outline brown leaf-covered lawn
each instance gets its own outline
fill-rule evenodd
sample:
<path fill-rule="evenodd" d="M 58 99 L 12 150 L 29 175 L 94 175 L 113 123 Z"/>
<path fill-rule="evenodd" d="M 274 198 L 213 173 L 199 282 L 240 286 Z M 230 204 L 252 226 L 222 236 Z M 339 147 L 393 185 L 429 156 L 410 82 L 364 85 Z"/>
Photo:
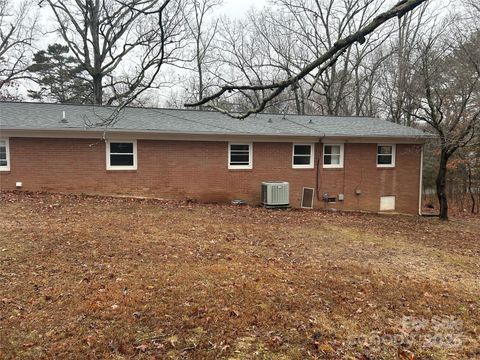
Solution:
<path fill-rule="evenodd" d="M 1 193 L 0 201 L 0 359 L 21 359 L 94 359 L 184 359 L 294 359 L 317 358 L 409 359 L 480 358 L 480 219 L 443 222 L 432 218 L 310 211 L 271 211 L 258 208 L 174 203 L 157 201 L 34 194 Z"/>

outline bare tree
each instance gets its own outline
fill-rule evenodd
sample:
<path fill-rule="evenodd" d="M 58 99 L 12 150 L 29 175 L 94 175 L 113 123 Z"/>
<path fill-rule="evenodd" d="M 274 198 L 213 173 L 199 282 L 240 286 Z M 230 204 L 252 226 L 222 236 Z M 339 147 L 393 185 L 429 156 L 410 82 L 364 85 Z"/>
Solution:
<path fill-rule="evenodd" d="M 205 74 L 208 73 L 207 69 L 214 60 L 211 55 L 214 43 L 213 42 L 217 33 L 219 19 L 209 19 L 208 17 L 214 9 L 222 4 L 222 0 L 192 0 L 190 6 L 183 7 L 183 16 L 185 19 L 189 34 L 193 41 L 193 55 L 192 57 L 194 65 L 193 71 L 195 72 L 195 80 L 192 88 L 195 101 L 198 101 L 202 99 L 208 86 L 205 82 Z"/>
<path fill-rule="evenodd" d="M 183 46 L 184 34 L 183 23 L 181 14 L 182 0 L 74 0 L 42 0 L 41 3 L 46 3 L 53 12 L 57 21 L 57 30 L 88 74 L 92 83 L 95 104 L 107 104 L 131 102 L 143 92 L 153 86 L 161 66 L 175 59 L 175 52 Z"/>
<path fill-rule="evenodd" d="M 311 61 L 330 49 L 336 42 L 349 33 L 354 33 L 371 20 L 378 12 L 383 2 L 375 0 L 360 1 L 344 0 L 328 0 L 324 1 L 304 0 L 276 0 L 288 12 L 295 21 L 295 28 L 288 28 L 288 31 L 293 32 L 297 35 L 297 40 L 304 48 L 308 49 L 307 60 Z M 356 108 L 362 104 L 361 93 L 364 89 L 364 81 L 373 77 L 371 70 L 377 70 L 375 65 L 369 68 L 361 66 L 378 46 L 387 38 L 389 31 L 377 31 L 360 44 L 355 42 L 338 59 L 332 66 L 319 73 L 308 74 L 304 79 L 307 86 L 307 100 L 316 105 L 317 113 L 334 115 L 360 113 L 361 109 Z M 279 27 L 287 27 L 288 23 L 279 23 Z M 351 106 L 356 101 L 356 106 Z"/>
<path fill-rule="evenodd" d="M 428 36 L 428 29 L 435 25 L 434 22 L 439 16 L 433 8 L 430 3 L 426 3 L 398 20 L 396 32 L 389 42 L 383 50 L 384 51 L 391 54 L 381 65 L 381 78 L 379 99 L 387 119 L 393 122 L 409 126 L 413 125 L 414 120 L 409 114 L 413 109 L 413 99 L 410 95 L 416 79 L 414 77 L 419 55 L 416 46 L 423 37 Z"/>
<path fill-rule="evenodd" d="M 457 173 L 455 187 L 454 191 L 458 192 L 460 190 L 464 196 L 467 195 L 470 201 L 470 213 L 474 214 L 479 212 L 478 198 L 480 197 L 478 190 L 480 187 L 480 138 L 478 133 L 477 138 L 473 141 L 472 146 L 469 146 L 459 149 L 457 157 L 460 160 L 456 162 L 460 165 L 456 167 Z M 456 199 L 458 204 L 458 193 Z M 462 196 L 461 200 L 463 204 L 463 196 Z M 465 205 L 460 207 L 464 209 Z M 462 186 L 459 186 L 459 182 Z"/>
<path fill-rule="evenodd" d="M 284 76 L 291 76 L 301 67 L 297 60 L 301 55 L 302 49 L 296 46 L 296 37 L 293 31 L 286 31 L 291 26 L 283 27 L 278 27 L 278 23 L 292 22 L 290 18 L 272 10 L 266 9 L 259 11 L 250 11 L 246 19 L 233 21 L 229 19 L 222 19 L 219 26 L 219 34 L 216 44 L 215 54 L 219 67 L 216 71 L 215 78 L 218 83 L 227 83 L 231 85 L 242 83 L 256 86 L 269 83 Z M 223 107 L 228 102 L 229 111 L 245 111 L 252 107 L 258 106 L 265 92 L 240 92 L 240 96 L 234 95 L 226 98 Z M 300 87 L 295 87 L 278 97 L 267 106 L 269 111 L 278 112 L 294 101 L 297 113 L 304 113 L 303 98 Z"/>
<path fill-rule="evenodd" d="M 16 3 L 10 0 L 0 0 L 0 89 L 11 82 L 24 78 L 32 52 L 31 46 L 37 30 L 37 18 L 33 8 L 33 3 L 28 0 L 21 1 Z"/>
<path fill-rule="evenodd" d="M 364 3 L 348 0 L 342 1 L 278 0 L 274 8 L 251 12 L 245 21 L 222 21 L 218 58 L 220 62 L 228 66 L 221 81 L 229 85 L 246 84 L 255 86 L 269 84 L 284 78 L 292 77 L 324 52 L 345 34 L 354 32 L 369 21 L 378 10 L 380 2 L 371 0 Z M 265 107 L 270 111 L 284 111 L 289 108 L 299 114 L 311 113 L 330 114 L 373 114 L 373 87 L 376 82 L 376 73 L 381 59 L 373 57 L 374 52 L 388 36 L 389 31 L 381 31 L 371 36 L 362 44 L 354 43 L 351 49 L 342 54 L 334 64 L 322 73 L 313 72 L 301 79 L 293 86 L 287 88 Z M 269 90 L 257 91 L 239 91 L 241 96 L 228 96 L 239 104 L 243 97 L 251 107 L 257 107 Z M 236 70 L 233 75 L 227 75 L 232 68 Z M 236 107 L 238 111 L 248 111 L 241 108 Z"/>
<path fill-rule="evenodd" d="M 440 219 L 448 219 L 448 203 L 446 189 L 447 172 L 449 160 L 458 150 L 471 144 L 480 128 L 480 58 L 475 55 L 478 50 L 480 33 L 476 33 L 465 43 L 448 41 L 440 34 L 433 35 L 421 46 L 419 70 L 415 77 L 419 80 L 419 92 L 411 94 L 415 101 L 416 112 L 407 111 L 412 116 L 428 124 L 438 136 L 440 144 L 439 167 L 436 182 L 437 195 L 440 206 Z"/>
<path fill-rule="evenodd" d="M 376 31 L 382 24 L 395 17 L 401 17 L 414 9 L 427 0 L 402 0 L 390 9 L 378 15 L 356 31 L 343 37 L 334 43 L 324 52 L 309 63 L 294 75 L 279 81 L 264 85 L 226 85 L 221 87 L 218 91 L 211 95 L 206 97 L 201 101 L 191 104 L 186 104 L 186 106 L 198 106 L 206 104 L 228 92 L 242 91 L 261 92 L 265 93 L 258 105 L 240 114 L 231 114 L 226 110 L 211 104 L 209 106 L 221 112 L 226 113 L 236 118 L 244 118 L 252 114 L 263 111 L 268 104 L 277 97 L 290 86 L 296 86 L 302 80 L 311 73 L 315 71 L 321 75 L 329 68 L 335 64 L 339 57 L 351 47 L 356 42 L 365 43 L 366 37 Z"/>

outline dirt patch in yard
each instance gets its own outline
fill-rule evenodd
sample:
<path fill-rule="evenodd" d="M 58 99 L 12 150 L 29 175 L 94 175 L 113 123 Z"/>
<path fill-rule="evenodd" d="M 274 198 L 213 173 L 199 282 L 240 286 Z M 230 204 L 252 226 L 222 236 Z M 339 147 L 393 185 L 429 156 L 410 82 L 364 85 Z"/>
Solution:
<path fill-rule="evenodd" d="M 287 359 L 321 358 L 408 359 L 480 358 L 480 260 L 479 219 L 455 220 L 445 223 L 432 218 L 310 211 L 271 211 L 258 208 L 94 197 L 1 193 L 0 201 L 0 353 L 2 358 L 95 358 Z"/>

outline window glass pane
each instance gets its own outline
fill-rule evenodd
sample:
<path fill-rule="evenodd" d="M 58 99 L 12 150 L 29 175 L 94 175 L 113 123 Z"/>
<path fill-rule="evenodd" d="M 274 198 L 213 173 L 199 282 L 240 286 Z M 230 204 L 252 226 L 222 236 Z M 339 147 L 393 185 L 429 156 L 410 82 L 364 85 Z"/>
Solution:
<path fill-rule="evenodd" d="M 329 146 L 325 146 L 325 154 L 336 154 L 334 155 L 340 154 L 340 146 L 338 145 L 327 145 Z"/>
<path fill-rule="evenodd" d="M 324 158 L 324 164 L 327 165 L 339 165 L 340 163 L 340 155 L 325 155 Z"/>
<path fill-rule="evenodd" d="M 294 156 L 294 165 L 310 165 L 310 156 Z"/>
<path fill-rule="evenodd" d="M 231 151 L 249 151 L 249 146 L 248 144 L 244 145 L 236 145 L 232 144 L 231 147 Z"/>
<path fill-rule="evenodd" d="M 331 164 L 335 165 L 339 165 L 340 163 L 340 155 L 331 155 L 331 162 L 332 160 Z"/>
<path fill-rule="evenodd" d="M 110 155 L 110 165 L 113 166 L 133 166 L 134 164 L 134 156 L 132 155 Z"/>
<path fill-rule="evenodd" d="M 247 166 L 250 165 L 250 145 L 246 144 L 231 144 L 230 147 L 230 165 L 243 165 Z"/>
<path fill-rule="evenodd" d="M 392 154 L 392 146 L 378 146 L 378 154 Z"/>
<path fill-rule="evenodd" d="M 230 160 L 232 163 L 239 162 L 247 162 L 247 164 L 250 157 L 248 154 L 231 154 L 230 159 Z"/>
<path fill-rule="evenodd" d="M 0 166 L 5 167 L 7 167 L 8 166 L 6 150 L 6 141 L 2 140 L 1 142 L 0 140 Z"/>
<path fill-rule="evenodd" d="M 110 152 L 113 153 L 128 153 L 132 154 L 133 152 L 133 143 L 110 143 Z"/>
<path fill-rule="evenodd" d="M 294 154 L 297 155 L 310 155 L 311 153 L 311 146 L 309 145 L 295 145 L 294 148 Z"/>
<path fill-rule="evenodd" d="M 378 155 L 377 163 L 381 165 L 388 165 L 392 164 L 392 155 Z"/>

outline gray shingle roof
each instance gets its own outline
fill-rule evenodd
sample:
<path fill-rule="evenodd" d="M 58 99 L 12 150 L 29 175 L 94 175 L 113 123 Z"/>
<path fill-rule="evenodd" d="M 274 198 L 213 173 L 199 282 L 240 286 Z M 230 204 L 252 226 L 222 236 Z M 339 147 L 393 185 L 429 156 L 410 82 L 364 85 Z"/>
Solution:
<path fill-rule="evenodd" d="M 258 114 L 243 120 L 237 120 L 216 112 L 189 110 L 146 108 L 135 108 L 131 107 L 123 110 L 119 116 L 119 120 L 108 131 L 147 132 L 181 134 L 239 135 L 291 136 L 370 137 L 391 137 L 424 138 L 429 136 L 421 131 L 375 118 L 361 117 L 305 116 L 294 115 Z M 114 107 L 95 107 L 88 105 L 74 105 L 8 102 L 0 102 L 0 129 L 57 130 L 84 130 L 112 113 Z M 67 123 L 61 122 L 64 111 Z"/>

